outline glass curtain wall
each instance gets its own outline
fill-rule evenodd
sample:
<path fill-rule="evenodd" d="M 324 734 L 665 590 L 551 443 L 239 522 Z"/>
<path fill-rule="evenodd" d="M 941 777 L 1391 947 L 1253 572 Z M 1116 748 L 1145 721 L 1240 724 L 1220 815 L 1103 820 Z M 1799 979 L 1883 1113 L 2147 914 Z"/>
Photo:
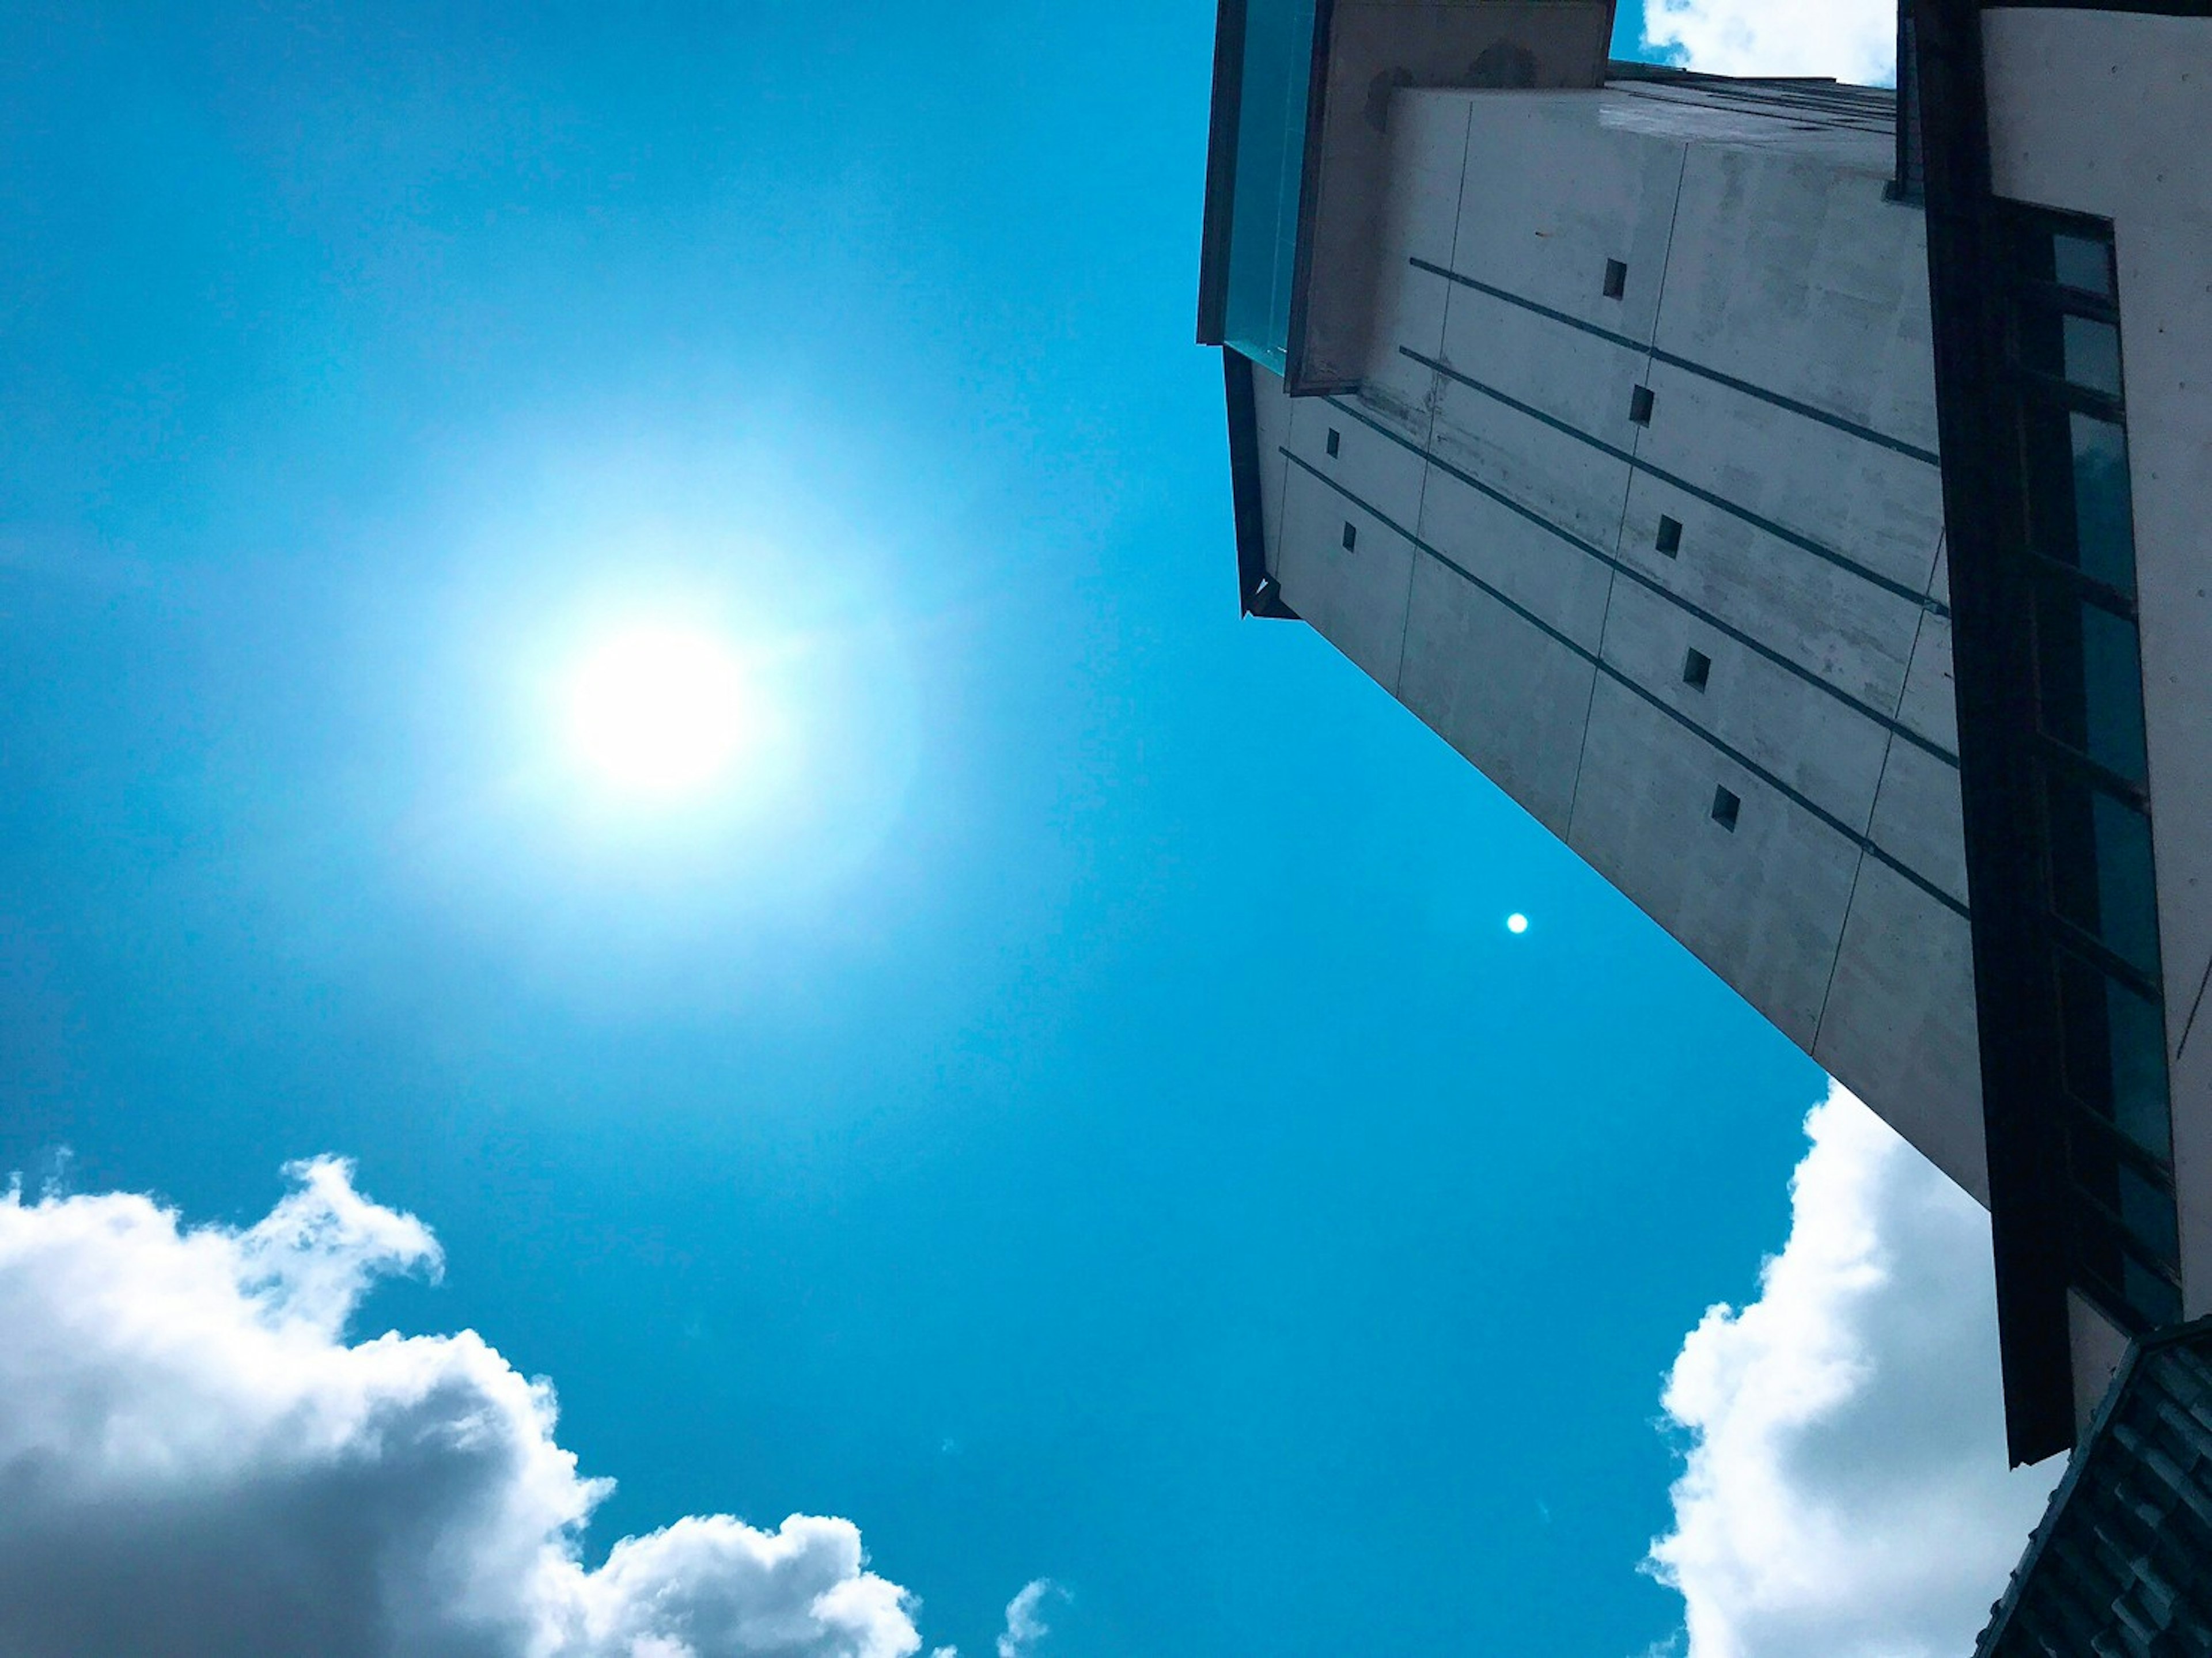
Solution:
<path fill-rule="evenodd" d="M 2025 558 L 2033 600 L 2040 847 L 2044 869 L 2044 971 L 2063 1043 L 2062 1107 L 2075 1284 L 2136 1332 L 2179 1318 L 2178 1235 L 2138 635 L 2135 560 L 2116 274 L 2110 225 L 2008 206 L 2002 221 L 2008 260 L 2011 378 L 2024 498 Z"/>

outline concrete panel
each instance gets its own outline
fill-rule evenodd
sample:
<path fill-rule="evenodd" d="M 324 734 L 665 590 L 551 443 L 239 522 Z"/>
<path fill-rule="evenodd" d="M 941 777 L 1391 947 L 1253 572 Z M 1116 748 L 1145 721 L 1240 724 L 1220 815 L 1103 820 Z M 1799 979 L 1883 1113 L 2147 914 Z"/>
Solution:
<path fill-rule="evenodd" d="M 1497 502 L 1441 468 L 1431 468 L 1419 530 L 1422 539 L 1593 653 L 1600 647 L 1613 572 L 1607 564 Z"/>
<path fill-rule="evenodd" d="M 1318 135 L 1319 170 L 1307 207 L 1304 339 L 1292 344 L 1291 356 L 1310 382 L 1356 380 L 1368 354 L 1391 143 L 1389 125 L 1393 86 L 1498 86 L 1595 88 L 1604 75 L 1611 0 L 1457 0 L 1457 3 L 1408 5 L 1402 0 L 1339 0 L 1328 12 L 1329 33 Z"/>
<path fill-rule="evenodd" d="M 1428 469 L 1425 456 L 1380 434 L 1322 398 L 1291 398 L 1289 447 L 1293 455 L 1362 499 L 1383 516 L 1407 527 L 1416 525 L 1420 516 L 1425 475 Z M 1336 435 L 1337 454 L 1328 453 L 1330 434 Z"/>
<path fill-rule="evenodd" d="M 1923 616 L 1905 689 L 1896 715 L 1901 722 L 1953 754 L 1956 754 L 1956 700 L 1954 672 L 1952 625 L 1948 618 L 1930 613 Z"/>
<path fill-rule="evenodd" d="M 1636 582 L 1619 581 L 1604 624 L 1604 659 L 1692 721 L 1862 833 L 1873 813 L 1888 733 L 1875 722 Z M 1694 647 L 1710 662 L 1705 686 L 1698 689 L 1684 678 L 1687 653 Z"/>
<path fill-rule="evenodd" d="M 1630 417 L 1632 392 L 1646 380 L 1646 354 L 1554 322 L 1480 291 L 1455 284 L 1451 287 L 1445 323 L 1443 361 L 1453 369 L 1626 453 L 1632 451 L 1639 429 Z"/>
<path fill-rule="evenodd" d="M 1632 482 L 1621 537 L 1622 556 L 1662 585 L 1777 650 L 1822 679 L 1878 709 L 1896 708 L 1921 626 L 1922 607 L 1641 472 Z M 1656 547 L 1662 516 L 1673 518 L 1682 528 L 1676 556 L 1663 556 Z"/>
<path fill-rule="evenodd" d="M 1571 847 L 1800 1046 L 1811 1052 L 1846 913 L 1859 848 L 1626 689 L 1601 675 L 1597 681 L 1568 840 Z M 1717 786 L 1731 789 L 1741 801 L 1736 829 L 1731 833 L 1711 818 Z"/>
<path fill-rule="evenodd" d="M 2107 1391 L 2129 1346 L 2129 1338 L 2076 1291 L 2068 1291 L 2069 1331 L 2077 1431 L 2086 1436 L 2091 1419 Z"/>
<path fill-rule="evenodd" d="M 1968 899 L 1963 835 L 1960 770 L 1907 741 L 1897 738 L 1891 743 L 1869 835 L 1887 852 L 1963 903 Z"/>
<path fill-rule="evenodd" d="M 1877 147 L 1873 169 L 1864 172 L 1765 149 L 1693 143 L 1685 164 L 1656 343 L 1669 352 L 1932 452 L 1937 444 L 1923 214 L 1917 209 L 1883 199 L 1894 152 Z"/>
<path fill-rule="evenodd" d="M 1388 690 L 1397 690 L 1413 554 L 1406 538 L 1311 475 L 1292 465 L 1288 472 L 1285 496 L 1285 525 L 1278 577 L 1285 601 L 1297 614 Z M 1343 548 L 1343 531 L 1348 523 L 1355 531 L 1355 547 Z"/>
<path fill-rule="evenodd" d="M 1681 144 L 1607 127 L 1597 118 L 1607 94 L 1475 94 L 1457 245 L 1445 264 L 1459 273 L 1631 338 L 1648 342 L 1654 326 L 1682 163 Z M 1628 267 L 1621 298 L 1607 299 L 1602 290 L 1607 260 L 1618 259 Z"/>
<path fill-rule="evenodd" d="M 1656 396 L 1651 419 L 1635 450 L 1638 459 L 1921 594 L 1927 589 L 1939 548 L 1942 523 L 1941 473 L 1933 466 L 1664 362 L 1653 363 L 1647 381 Z"/>
<path fill-rule="evenodd" d="M 2175 1186 L 2179 1202 L 2184 1315 L 2191 1319 L 2212 1314 L 2212 1030 L 2203 1028 L 2206 1015 L 2199 1011 L 2197 1029 L 2168 1020 L 2168 1036 L 2181 1045 L 2170 1066 L 2169 1084 L 2173 1120 Z M 2185 1028 L 2190 1029 L 2185 1042 L 2180 1041 Z M 2192 996 L 2198 986 L 2194 981 L 2189 987 Z"/>
<path fill-rule="evenodd" d="M 1414 568 L 1399 695 L 1407 706 L 1553 834 L 1565 835 L 1595 666 L 1432 558 L 1420 556 Z"/>
<path fill-rule="evenodd" d="M 1389 100 L 1388 117 L 1390 173 L 1385 189 L 1382 248 L 1386 258 L 1402 264 L 1413 256 L 1449 268 L 1452 261 L 1465 178 L 1471 117 L 1480 94 L 1464 90 L 1401 88 Z"/>
<path fill-rule="evenodd" d="M 1985 1207 L 1989 1202 L 1969 923 L 1870 856 L 1859 872 L 1813 1057 Z"/>
<path fill-rule="evenodd" d="M 1376 312 L 1362 380 L 1363 390 L 1401 414 L 1396 423 L 1425 445 L 1431 373 L 1400 355 L 1401 344 L 1434 358 L 1441 353 L 1448 282 L 1411 264 L 1413 256 L 1448 266 L 1455 233 L 1470 107 L 1464 94 L 1402 91 L 1389 104 L 1392 160 L 1377 258 Z"/>
<path fill-rule="evenodd" d="M 1456 382 L 1445 380 L 1439 394 L 1431 453 L 1562 528 L 1608 552 L 1615 544 L 1630 480 L 1629 465 Z"/>

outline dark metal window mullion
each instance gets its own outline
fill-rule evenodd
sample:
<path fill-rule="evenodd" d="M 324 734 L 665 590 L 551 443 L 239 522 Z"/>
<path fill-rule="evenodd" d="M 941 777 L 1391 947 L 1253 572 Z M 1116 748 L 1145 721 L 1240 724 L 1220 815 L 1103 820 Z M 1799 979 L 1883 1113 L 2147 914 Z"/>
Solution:
<path fill-rule="evenodd" d="M 2160 1001 L 2161 994 L 2159 984 L 2095 936 L 2045 906 L 2039 917 L 2045 932 L 2054 940 L 2081 957 L 2087 963 L 2151 1000 Z"/>

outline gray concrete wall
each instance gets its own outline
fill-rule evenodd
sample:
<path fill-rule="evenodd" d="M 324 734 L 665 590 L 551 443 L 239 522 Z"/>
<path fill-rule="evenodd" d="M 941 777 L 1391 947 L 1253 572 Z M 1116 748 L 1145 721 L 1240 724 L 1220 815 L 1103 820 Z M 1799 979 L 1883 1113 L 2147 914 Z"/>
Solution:
<path fill-rule="evenodd" d="M 2212 1033 L 2203 987 L 2212 971 L 2212 179 L 2202 155 L 2212 125 L 2212 19 L 2021 8 L 1984 14 L 1994 185 L 2000 196 L 2107 217 L 2114 223 L 2136 551 L 2147 735 L 2179 1199 L 2185 1314 L 2212 1314 Z"/>
<path fill-rule="evenodd" d="M 1951 701 L 1922 219 L 1882 197 L 1892 148 L 1873 100 L 1720 100 L 1695 87 L 1629 85 L 1595 93 L 1401 91 L 1390 105 L 1391 185 L 1382 208 L 1376 321 L 1358 397 L 1284 400 L 1262 422 L 1287 471 L 1274 568 L 1291 604 L 1974 1194 L 1986 1198 Z M 1732 832 L 1712 817 L 1720 788 L 1741 800 Z M 1627 267 L 1619 298 L 1603 294 L 1607 260 Z M 1637 388 L 1653 394 L 1648 423 L 1631 418 Z M 1705 661 L 1702 687 L 1685 679 L 1692 650 Z M 1671 555 L 1659 547 L 1662 518 L 1680 531 Z"/>

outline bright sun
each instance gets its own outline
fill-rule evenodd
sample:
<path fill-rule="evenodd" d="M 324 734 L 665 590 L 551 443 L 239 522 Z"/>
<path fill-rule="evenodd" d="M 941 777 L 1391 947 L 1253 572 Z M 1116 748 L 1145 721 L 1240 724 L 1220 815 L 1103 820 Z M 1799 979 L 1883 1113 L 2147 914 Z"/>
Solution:
<path fill-rule="evenodd" d="M 617 635 L 584 658 L 569 684 L 568 733 L 578 757 L 596 776 L 626 793 L 663 799 L 696 794 L 723 779 L 757 737 L 758 715 L 744 670 L 731 647 L 709 633 L 680 626 L 636 627 Z"/>

